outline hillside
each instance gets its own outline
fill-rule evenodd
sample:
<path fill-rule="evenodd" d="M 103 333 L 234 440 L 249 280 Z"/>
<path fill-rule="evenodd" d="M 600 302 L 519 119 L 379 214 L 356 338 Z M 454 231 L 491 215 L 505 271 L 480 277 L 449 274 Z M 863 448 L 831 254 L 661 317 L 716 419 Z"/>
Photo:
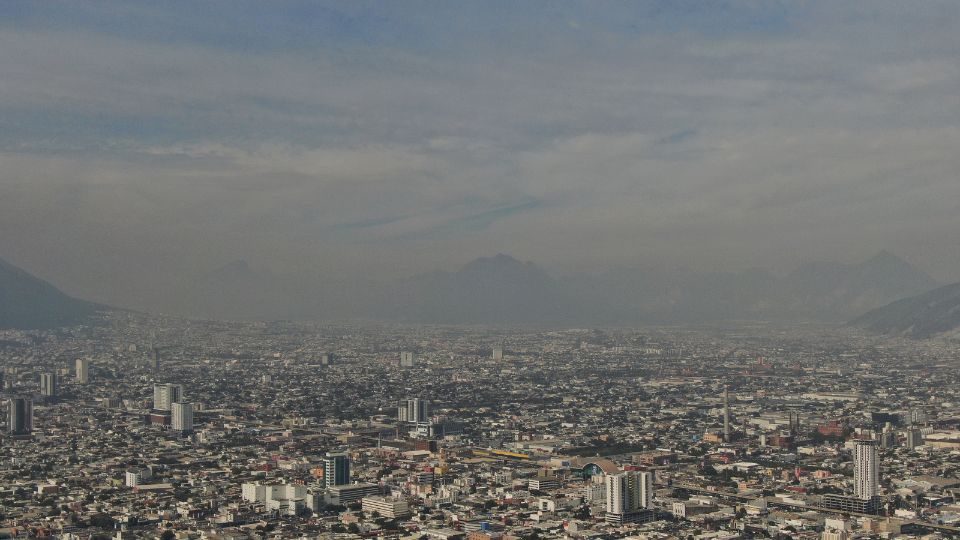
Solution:
<path fill-rule="evenodd" d="M 9 263 L 0 259 L 0 328 L 27 329 L 42 329 L 78 323 L 98 309 L 96 304 L 76 299 L 63 293 L 52 285 Z"/>
<path fill-rule="evenodd" d="M 902 335 L 914 338 L 927 338 L 939 335 L 955 335 L 960 329 L 960 283 L 953 283 L 933 290 L 923 294 L 902 299 L 870 311 L 854 320 L 849 324 L 876 332 L 892 335 Z"/>

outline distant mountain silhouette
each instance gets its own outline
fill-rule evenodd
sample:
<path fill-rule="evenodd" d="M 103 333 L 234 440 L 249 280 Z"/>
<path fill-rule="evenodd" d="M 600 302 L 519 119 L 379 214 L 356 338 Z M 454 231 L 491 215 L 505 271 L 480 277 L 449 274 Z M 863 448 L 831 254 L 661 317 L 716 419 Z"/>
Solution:
<path fill-rule="evenodd" d="M 901 259 L 885 251 L 860 264 L 816 263 L 805 265 L 783 278 L 761 268 L 736 272 L 700 272 L 685 270 L 642 270 L 616 269 L 600 274 L 571 276 L 555 279 L 540 267 L 503 254 L 474 260 L 455 273 L 433 272 L 378 288 L 375 302 L 360 302 L 367 317 L 432 323 L 655 324 L 700 323 L 728 320 L 757 320 L 842 322 L 864 311 L 937 286 L 937 282 Z"/>
<path fill-rule="evenodd" d="M 853 265 L 825 262 L 806 264 L 782 278 L 762 269 L 750 269 L 738 272 L 700 272 L 685 270 L 633 270 L 619 269 L 597 275 L 572 276 L 563 280 L 565 290 L 575 295 L 583 313 L 589 313 L 592 320 L 608 323 L 697 323 L 736 319 L 754 320 L 842 322 L 866 310 L 900 298 L 928 290 L 938 285 L 930 277 L 888 252 L 882 252 L 869 260 Z"/>
<path fill-rule="evenodd" d="M 936 281 L 904 260 L 884 250 L 865 262 L 851 265 L 821 262 L 803 265 L 786 277 L 784 285 L 784 308 L 786 312 L 824 320 L 843 320 L 898 299 L 928 291 L 939 285 Z"/>
<path fill-rule="evenodd" d="M 432 272 L 386 282 L 369 281 L 360 271 L 350 278 L 334 280 L 304 276 L 298 281 L 278 277 L 266 270 L 252 268 L 246 261 L 237 260 L 184 283 L 161 308 L 173 313 L 217 319 L 252 320 L 298 319 L 315 320 L 359 320 L 446 324 L 611 325 L 682 324 L 738 320 L 807 321 L 841 323 L 892 301 L 924 292 L 939 285 L 928 276 L 889 252 L 882 252 L 865 262 L 849 265 L 827 262 L 807 264 L 782 277 L 761 268 L 735 272 L 617 268 L 601 273 L 554 277 L 541 266 L 503 254 L 478 258 L 451 272 Z"/>
<path fill-rule="evenodd" d="M 232 320 L 282 319 L 291 317 L 292 304 L 279 279 L 268 272 L 253 270 L 246 260 L 236 260 L 200 276 L 193 281 L 185 284 L 181 296 L 185 298 L 185 305 L 178 309 L 182 313 L 206 318 Z"/>
<path fill-rule="evenodd" d="M 9 263 L 0 259 L 0 328 L 25 329 L 42 329 L 75 324 L 80 322 L 103 306 L 73 298 L 63 293 L 52 285 Z"/>
<path fill-rule="evenodd" d="M 943 335 L 955 337 L 960 336 L 960 283 L 955 283 L 932 290 L 923 294 L 902 299 L 868 312 L 849 323 L 876 332 L 892 335 L 901 335 L 919 339 Z"/>
<path fill-rule="evenodd" d="M 566 300 L 560 287 L 545 271 L 533 263 L 521 262 L 503 253 L 492 257 L 477 258 L 454 273 L 435 272 L 414 277 L 399 283 L 393 292 L 385 291 L 381 296 L 388 299 L 390 318 L 410 321 L 455 324 L 547 324 L 573 320 L 572 314 L 567 311 L 573 306 Z"/>

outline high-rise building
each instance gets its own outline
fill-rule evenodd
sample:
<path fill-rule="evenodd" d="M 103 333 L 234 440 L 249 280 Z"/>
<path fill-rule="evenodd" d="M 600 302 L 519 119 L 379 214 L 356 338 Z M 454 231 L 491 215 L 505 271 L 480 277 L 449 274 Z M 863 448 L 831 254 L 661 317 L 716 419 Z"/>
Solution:
<path fill-rule="evenodd" d="M 654 479 L 653 473 L 648 471 L 643 471 L 638 473 L 637 479 L 639 484 L 639 507 L 645 509 L 653 509 L 653 499 L 654 487 L 653 483 Z"/>
<path fill-rule="evenodd" d="M 21 397 L 8 398 L 8 407 L 7 430 L 10 435 L 29 435 L 33 429 L 33 404 L 32 399 Z"/>
<path fill-rule="evenodd" d="M 173 430 L 187 433 L 193 431 L 193 407 L 192 403 L 182 402 L 173 402 L 171 405 L 171 426 Z"/>
<path fill-rule="evenodd" d="M 879 474 L 879 460 L 877 442 L 872 440 L 859 440 L 855 442 L 854 453 L 854 496 L 861 499 L 870 499 L 880 495 Z"/>
<path fill-rule="evenodd" d="M 181 402 L 183 395 L 182 385 L 169 384 L 154 384 L 154 409 L 166 411 L 170 411 L 173 403 Z"/>
<path fill-rule="evenodd" d="M 723 403 L 724 407 L 723 412 L 724 416 L 723 421 L 723 436 L 724 442 L 731 442 L 731 430 L 729 408 L 729 389 L 725 384 L 723 395 Z"/>
<path fill-rule="evenodd" d="M 56 397 L 58 394 L 58 378 L 56 373 L 42 373 L 40 376 L 40 384 L 41 394 L 45 397 Z"/>
<path fill-rule="evenodd" d="M 161 357 L 159 349 L 154 346 L 151 349 L 152 362 L 153 366 L 152 367 L 155 373 L 155 374 L 159 374 L 161 369 Z"/>
<path fill-rule="evenodd" d="M 332 353 L 322 353 L 320 356 L 320 361 L 321 365 L 327 366 L 335 364 L 336 359 L 336 355 Z"/>
<path fill-rule="evenodd" d="M 410 368 L 415 367 L 416 363 L 416 355 L 412 352 L 405 351 L 400 353 L 400 359 L 399 363 L 400 367 L 405 367 Z"/>
<path fill-rule="evenodd" d="M 907 448 L 912 450 L 919 446 L 923 445 L 924 440 L 922 432 L 919 428 L 911 427 L 906 430 L 905 435 L 905 444 Z"/>
<path fill-rule="evenodd" d="M 429 421 L 429 401 L 417 398 L 403 399 L 399 401 L 398 408 L 398 418 L 399 422 L 422 423 Z"/>
<path fill-rule="evenodd" d="M 499 346 L 494 346 L 492 352 L 492 359 L 495 360 L 502 360 L 503 356 L 503 350 L 502 346 L 497 345 Z"/>
<path fill-rule="evenodd" d="M 628 471 L 616 474 L 607 474 L 604 479 L 606 491 L 606 521 L 619 523 L 628 522 L 648 521 L 653 519 L 652 505 L 653 483 L 653 477 L 651 472 L 639 471 Z"/>
<path fill-rule="evenodd" d="M 80 384 L 87 384 L 89 381 L 89 359 L 85 358 L 77 358 L 75 364 L 76 381 Z"/>
<path fill-rule="evenodd" d="M 326 487 L 345 485 L 350 483 L 350 458 L 345 454 L 327 454 L 324 460 L 324 483 Z"/>

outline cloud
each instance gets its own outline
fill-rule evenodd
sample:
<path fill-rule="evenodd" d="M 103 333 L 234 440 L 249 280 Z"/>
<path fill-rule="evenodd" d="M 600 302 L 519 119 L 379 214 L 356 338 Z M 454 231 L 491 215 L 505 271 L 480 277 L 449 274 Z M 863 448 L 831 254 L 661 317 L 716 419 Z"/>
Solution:
<path fill-rule="evenodd" d="M 140 307 L 201 272 L 241 258 L 303 281 L 364 273 L 388 277 L 457 265 L 477 256 L 502 251 L 548 264 L 560 272 L 657 261 L 703 267 L 790 266 L 803 258 L 857 260 L 884 247 L 912 259 L 941 279 L 960 279 L 956 245 L 960 108 L 956 4 L 932 2 L 908 9 L 898 2 L 773 4 L 656 2 L 633 5 L 614 3 L 291 4 L 278 8 L 255 3 L 158 8 L 155 4 L 71 5 L 64 13 L 37 4 L 5 13 L 0 35 L 0 253 L 81 295 Z"/>

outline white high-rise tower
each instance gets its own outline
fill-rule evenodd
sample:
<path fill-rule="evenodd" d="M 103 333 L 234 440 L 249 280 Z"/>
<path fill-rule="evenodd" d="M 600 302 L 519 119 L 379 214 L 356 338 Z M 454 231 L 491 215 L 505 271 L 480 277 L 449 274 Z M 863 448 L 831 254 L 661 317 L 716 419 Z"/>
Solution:
<path fill-rule="evenodd" d="M 652 512 L 645 512 L 653 507 L 652 501 L 653 491 L 653 476 L 651 472 L 628 471 L 617 474 L 608 474 L 604 479 L 606 490 L 606 521 L 620 523 L 628 521 L 647 521 L 653 518 Z"/>
<path fill-rule="evenodd" d="M 723 395 L 723 434 L 724 442 L 731 442 L 731 430 L 729 408 L 729 389 L 725 384 Z"/>
<path fill-rule="evenodd" d="M 77 383 L 82 384 L 87 384 L 89 381 L 89 359 L 85 358 L 78 358 L 75 363 L 75 367 L 76 379 Z"/>
<path fill-rule="evenodd" d="M 880 491 L 879 484 L 879 459 L 876 441 L 868 440 L 860 440 L 855 442 L 854 453 L 854 495 L 861 499 L 868 499 L 878 496 Z"/>

